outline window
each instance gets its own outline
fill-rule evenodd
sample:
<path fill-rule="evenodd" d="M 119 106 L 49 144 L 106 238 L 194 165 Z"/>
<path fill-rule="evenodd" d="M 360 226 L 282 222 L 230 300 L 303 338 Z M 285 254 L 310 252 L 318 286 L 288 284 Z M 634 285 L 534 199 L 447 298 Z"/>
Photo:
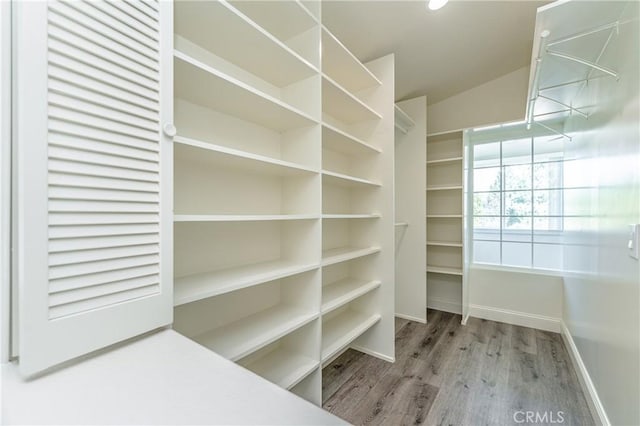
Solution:
<path fill-rule="evenodd" d="M 509 138 L 470 138 L 472 145 L 471 205 L 472 215 L 473 262 L 508 266 L 558 270 L 562 269 L 562 235 L 564 223 L 564 196 L 563 172 L 564 168 L 563 139 L 555 136 L 518 136 L 511 128 Z"/>

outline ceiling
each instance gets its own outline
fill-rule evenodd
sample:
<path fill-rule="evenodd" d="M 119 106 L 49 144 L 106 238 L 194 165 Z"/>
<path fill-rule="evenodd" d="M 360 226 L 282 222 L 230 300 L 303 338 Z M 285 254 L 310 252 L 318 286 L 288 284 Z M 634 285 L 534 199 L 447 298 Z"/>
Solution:
<path fill-rule="evenodd" d="M 431 11 L 426 8 L 424 1 L 373 1 L 369 0 L 345 1 L 323 1 L 322 19 L 324 23 L 357 57 L 365 62 L 395 52 L 396 74 L 396 101 L 427 94 L 427 103 L 432 104 L 520 68 L 530 63 L 536 12 L 537 8 L 549 1 L 514 0 L 510 1 L 454 0 L 438 11 Z"/>

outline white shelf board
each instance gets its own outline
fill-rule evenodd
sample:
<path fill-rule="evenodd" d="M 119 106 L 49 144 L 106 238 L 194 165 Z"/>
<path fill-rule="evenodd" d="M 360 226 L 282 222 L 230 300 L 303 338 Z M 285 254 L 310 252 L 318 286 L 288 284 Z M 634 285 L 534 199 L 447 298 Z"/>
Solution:
<path fill-rule="evenodd" d="M 429 191 L 436 191 L 455 190 L 462 190 L 464 186 L 460 185 L 443 185 L 441 186 L 427 186 L 426 190 Z"/>
<path fill-rule="evenodd" d="M 428 218 L 434 218 L 447 219 L 462 218 L 462 215 L 458 214 L 429 214 L 425 216 Z"/>
<path fill-rule="evenodd" d="M 318 314 L 301 308 L 287 305 L 277 305 L 271 308 L 264 310 L 222 327 L 194 336 L 194 340 L 226 358 L 231 360 L 236 361 L 290 333 L 317 318 Z"/>
<path fill-rule="evenodd" d="M 322 342 L 323 346 L 322 353 L 322 363 L 329 359 L 347 346 L 366 331 L 378 322 L 382 317 L 378 314 L 367 315 L 350 310 L 348 310 L 323 324 L 322 329 Z"/>
<path fill-rule="evenodd" d="M 456 157 L 452 157 L 440 159 L 426 161 L 426 164 L 443 164 L 453 162 L 459 162 L 463 160 L 463 156 L 460 156 Z"/>
<path fill-rule="evenodd" d="M 214 166 L 267 174 L 282 176 L 300 175 L 302 174 L 317 173 L 320 171 L 294 163 L 230 148 L 218 145 L 180 136 L 174 136 L 174 142 L 176 149 L 176 154 L 187 160 L 198 161 L 205 161 Z"/>
<path fill-rule="evenodd" d="M 338 186 L 353 187 L 378 187 L 382 185 L 368 180 L 330 171 L 322 170 L 323 178 L 323 184 L 330 184 Z"/>
<path fill-rule="evenodd" d="M 247 265 L 204 273 L 175 278 L 174 283 L 174 306 L 177 306 L 210 297 L 282 278 L 316 269 L 320 265 L 316 264 L 279 260 Z"/>
<path fill-rule="evenodd" d="M 278 39 L 282 41 L 285 41 L 310 29 L 319 24 L 318 20 L 298 1 L 292 0 L 269 1 L 259 0 L 231 0 L 230 4 Z"/>
<path fill-rule="evenodd" d="M 355 96 L 326 75 L 322 76 L 322 111 L 342 122 L 349 124 L 364 121 L 381 119 L 383 117 Z"/>
<path fill-rule="evenodd" d="M 439 266 L 427 265 L 426 272 L 432 273 L 436 273 L 449 275 L 453 275 L 462 276 L 463 272 L 461 268 L 443 267 Z"/>
<path fill-rule="evenodd" d="M 376 219 L 381 217 L 381 215 L 379 214 L 323 214 L 322 217 L 324 219 Z"/>
<path fill-rule="evenodd" d="M 322 138 L 323 148 L 349 155 L 354 155 L 358 156 L 378 153 L 383 152 L 378 148 L 373 146 L 354 136 L 327 123 L 322 122 Z"/>
<path fill-rule="evenodd" d="M 377 280 L 365 280 L 354 278 L 346 278 L 323 286 L 322 291 L 322 298 L 321 313 L 325 314 L 379 287 L 382 283 Z"/>
<path fill-rule="evenodd" d="M 250 363 L 244 364 L 244 367 L 250 370 L 256 374 L 285 389 L 290 389 L 318 368 L 320 364 L 318 361 L 306 356 L 293 352 L 286 348 L 281 347 Z"/>
<path fill-rule="evenodd" d="M 271 221 L 305 220 L 311 220 L 320 219 L 319 215 L 300 214 L 282 215 L 213 215 L 174 214 L 174 222 L 238 222 Z"/>
<path fill-rule="evenodd" d="M 382 84 L 378 78 L 364 65 L 325 27 L 323 27 L 321 44 L 322 46 L 322 56 L 323 72 L 329 76 L 351 92 L 357 92 L 371 87 L 378 86 Z"/>
<path fill-rule="evenodd" d="M 376 253 L 380 252 L 380 247 L 374 246 L 369 247 L 343 247 L 327 250 L 323 250 L 322 255 L 322 265 L 326 266 L 354 259 Z"/>
<path fill-rule="evenodd" d="M 228 3 L 215 1 L 178 1 L 175 6 L 175 33 L 268 82 L 278 87 L 284 87 L 318 73 L 318 69 L 234 7 Z M 228 36 L 222 37 L 212 36 L 211 28 Z"/>
<path fill-rule="evenodd" d="M 427 241 L 426 244 L 428 246 L 434 246 L 453 247 L 463 247 L 463 245 L 461 242 L 445 241 Z"/>
<path fill-rule="evenodd" d="M 177 50 L 174 53 L 174 92 L 175 96 L 193 103 L 281 132 L 295 128 L 310 126 L 317 123 L 312 117 L 276 98 L 260 91 L 255 88 L 213 68 Z"/>

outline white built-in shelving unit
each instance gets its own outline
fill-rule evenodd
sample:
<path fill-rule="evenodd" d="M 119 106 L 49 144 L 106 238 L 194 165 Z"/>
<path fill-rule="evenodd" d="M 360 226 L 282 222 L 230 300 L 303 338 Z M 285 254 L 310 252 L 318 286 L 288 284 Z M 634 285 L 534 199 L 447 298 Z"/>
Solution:
<path fill-rule="evenodd" d="M 463 137 L 462 132 L 452 132 L 427 137 L 427 159 L 426 163 L 427 177 L 426 191 L 427 195 L 427 260 L 426 264 L 427 276 L 427 290 L 431 307 L 457 311 L 462 304 L 463 252 Z"/>
<path fill-rule="evenodd" d="M 174 328 L 180 332 L 259 375 L 315 403 L 321 404 L 321 367 L 350 346 L 393 360 L 393 176 L 387 173 L 393 163 L 393 56 L 389 56 L 364 65 L 321 24 L 319 2 L 289 1 L 201 1 L 175 3 L 174 102 L 177 135 L 174 139 Z"/>

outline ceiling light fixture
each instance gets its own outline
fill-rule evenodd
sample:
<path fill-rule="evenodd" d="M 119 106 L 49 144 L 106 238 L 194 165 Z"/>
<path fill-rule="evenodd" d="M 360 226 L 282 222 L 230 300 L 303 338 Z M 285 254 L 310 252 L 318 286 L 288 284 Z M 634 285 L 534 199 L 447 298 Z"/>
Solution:
<path fill-rule="evenodd" d="M 428 8 L 431 10 L 437 10 L 445 6 L 448 1 L 449 0 L 429 0 L 428 3 Z"/>

